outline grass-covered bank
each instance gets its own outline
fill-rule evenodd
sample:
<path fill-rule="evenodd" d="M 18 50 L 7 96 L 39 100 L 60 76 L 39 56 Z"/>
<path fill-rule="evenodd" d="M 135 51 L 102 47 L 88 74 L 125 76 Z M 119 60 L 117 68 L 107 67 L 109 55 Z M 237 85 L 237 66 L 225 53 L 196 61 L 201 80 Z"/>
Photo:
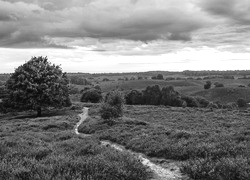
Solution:
<path fill-rule="evenodd" d="M 91 133 L 100 138 L 121 144 L 128 148 L 138 152 L 142 152 L 149 156 L 182 161 L 182 171 L 194 179 L 233 179 L 240 179 L 244 180 L 250 178 L 250 165 L 249 148 L 250 134 L 249 119 L 250 113 L 244 112 L 221 110 L 199 109 L 185 108 L 172 108 L 149 106 L 127 106 L 124 115 L 125 117 L 109 122 L 101 120 L 98 115 L 98 108 L 93 106 L 90 111 L 91 117 L 87 122 L 80 126 L 80 132 Z"/>
<path fill-rule="evenodd" d="M 145 180 L 149 178 L 150 174 L 146 168 L 139 161 L 128 154 L 120 152 L 108 147 L 101 146 L 98 140 L 92 137 L 82 138 L 74 133 L 74 127 L 79 119 L 76 115 L 82 111 L 77 111 L 67 109 L 57 110 L 44 113 L 43 117 L 37 118 L 31 113 L 21 113 L 0 115 L 0 180 L 38 180 L 51 179 L 55 180 L 72 179 L 95 180 L 105 179 L 118 180 L 122 179 L 127 180 Z"/>

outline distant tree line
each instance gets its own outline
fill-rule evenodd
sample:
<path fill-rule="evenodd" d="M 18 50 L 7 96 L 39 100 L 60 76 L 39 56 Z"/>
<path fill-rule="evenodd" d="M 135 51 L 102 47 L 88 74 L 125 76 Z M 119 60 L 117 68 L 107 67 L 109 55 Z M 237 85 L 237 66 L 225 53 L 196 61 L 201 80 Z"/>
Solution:
<path fill-rule="evenodd" d="M 69 77 L 70 81 L 71 84 L 82 85 L 90 85 L 91 83 L 85 78 L 80 76 L 74 75 L 75 76 L 71 76 Z"/>
<path fill-rule="evenodd" d="M 195 71 L 185 70 L 187 71 L 183 71 L 182 73 L 187 76 L 204 76 L 219 75 L 223 75 L 227 76 L 230 75 L 228 76 L 240 75 L 244 76 L 245 75 L 250 75 L 250 70 L 239 70 L 231 71 L 233 70 L 223 71 Z"/>
<path fill-rule="evenodd" d="M 175 91 L 173 87 L 169 86 L 161 88 L 157 85 L 153 85 L 155 86 L 149 86 L 144 90 L 140 91 L 136 90 L 132 90 L 125 95 L 126 104 L 131 105 L 163 105 L 167 106 L 184 107 L 191 107 L 210 108 L 214 108 L 233 109 L 237 109 L 238 107 L 236 103 L 230 103 L 222 105 L 221 103 L 217 102 L 211 102 L 204 98 L 199 96 L 194 97 L 181 94 L 179 92 Z M 242 101 L 239 103 L 244 104 Z"/>

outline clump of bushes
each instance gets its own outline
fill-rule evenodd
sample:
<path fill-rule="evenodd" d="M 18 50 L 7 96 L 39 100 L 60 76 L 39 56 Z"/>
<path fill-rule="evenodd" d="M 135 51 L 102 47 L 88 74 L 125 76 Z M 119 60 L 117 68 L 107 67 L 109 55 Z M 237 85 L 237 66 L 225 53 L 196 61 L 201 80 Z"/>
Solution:
<path fill-rule="evenodd" d="M 122 93 L 118 91 L 113 91 L 108 94 L 107 95 L 105 99 L 105 103 L 104 101 L 101 105 L 100 113 L 102 118 L 107 120 L 108 119 L 117 118 L 122 116 L 123 115 L 124 103 L 125 102 L 124 97 Z"/>
<path fill-rule="evenodd" d="M 126 104 L 133 105 L 139 105 L 137 104 L 144 105 L 161 105 L 179 107 L 207 107 L 209 103 L 209 101 L 204 98 L 200 97 L 195 97 L 182 95 L 176 91 L 174 90 L 173 86 L 169 86 L 161 88 L 157 85 L 153 85 L 155 86 L 149 86 L 144 90 L 141 92 L 137 90 L 132 90 L 125 96 L 126 102 Z"/>
<path fill-rule="evenodd" d="M 196 98 L 189 96 L 182 96 L 182 100 L 184 100 L 187 104 L 188 107 L 199 107 L 200 106 L 198 100 L 197 102 Z"/>
<path fill-rule="evenodd" d="M 206 99 L 200 96 L 199 96 L 195 97 L 195 98 L 199 104 L 200 106 L 200 107 L 204 108 L 208 106 L 210 102 Z"/>
<path fill-rule="evenodd" d="M 216 88 L 220 87 L 224 87 L 224 84 L 220 83 L 216 83 L 214 84 Z"/>
<path fill-rule="evenodd" d="M 98 89 L 94 88 L 92 89 L 87 89 L 83 91 L 81 98 L 81 102 L 86 102 L 97 103 L 101 101 L 102 99 L 102 92 Z"/>
<path fill-rule="evenodd" d="M 126 103 L 126 104 L 133 105 L 139 105 L 144 104 L 143 100 L 143 96 L 141 92 L 136 90 L 131 90 L 128 94 L 127 93 L 125 97 Z"/>

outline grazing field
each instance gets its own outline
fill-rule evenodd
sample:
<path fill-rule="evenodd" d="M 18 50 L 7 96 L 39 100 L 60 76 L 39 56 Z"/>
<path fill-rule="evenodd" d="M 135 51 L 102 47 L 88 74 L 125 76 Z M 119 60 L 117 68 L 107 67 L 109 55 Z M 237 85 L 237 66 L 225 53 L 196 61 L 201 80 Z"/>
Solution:
<path fill-rule="evenodd" d="M 79 120 L 77 114 L 82 111 L 76 110 L 63 109 L 44 113 L 43 117 L 37 118 L 33 115 L 33 112 L 20 113 L 0 115 L 0 179 L 3 180 L 67 180 L 71 179 L 94 180 L 108 179 L 111 180 L 118 180 L 122 179 L 127 180 L 146 180 L 151 176 L 149 171 L 136 159 L 129 154 L 117 151 L 109 147 L 101 146 L 97 139 L 89 137 L 82 138 L 76 135 L 73 130 L 75 125 Z"/>
<path fill-rule="evenodd" d="M 175 160 L 180 164 L 182 172 L 188 174 L 192 179 L 231 180 L 240 179 L 245 180 L 250 179 L 250 158 L 249 154 L 250 130 L 249 122 L 250 112 L 245 112 L 221 110 L 200 109 L 188 108 L 183 108 L 147 106 L 126 106 L 124 116 L 125 117 L 111 121 L 102 121 L 98 115 L 98 110 L 95 105 L 90 108 L 90 117 L 86 123 L 82 124 L 79 128 L 80 132 L 93 134 L 100 139 L 107 140 L 123 145 L 127 148 L 135 151 L 144 153 L 151 157 L 156 157 Z"/>

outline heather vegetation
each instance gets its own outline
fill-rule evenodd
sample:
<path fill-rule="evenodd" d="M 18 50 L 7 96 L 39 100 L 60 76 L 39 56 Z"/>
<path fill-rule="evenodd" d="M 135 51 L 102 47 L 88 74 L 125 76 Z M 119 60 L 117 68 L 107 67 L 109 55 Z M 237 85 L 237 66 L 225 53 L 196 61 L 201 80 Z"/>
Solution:
<path fill-rule="evenodd" d="M 124 113 L 124 117 L 114 120 L 112 124 L 107 123 L 98 117 L 98 110 L 93 105 L 91 115 L 91 119 L 80 127 L 80 132 L 90 133 L 98 137 L 102 140 L 109 140 L 116 143 L 124 145 L 126 148 L 143 153 L 151 157 L 156 157 L 178 161 L 183 173 L 187 173 L 192 179 L 209 179 L 214 180 L 227 179 L 231 180 L 235 179 L 246 180 L 250 178 L 250 168 L 249 145 L 250 136 L 249 123 L 249 112 L 245 113 L 222 110 L 199 109 L 172 107 L 171 108 L 152 106 L 126 106 Z"/>
<path fill-rule="evenodd" d="M 37 118 L 29 113 L 19 113 L 15 115 L 11 114 L 1 115 L 0 128 L 0 180 L 6 180 L 10 179 L 17 180 L 32 180 L 36 179 L 43 180 L 49 179 L 54 180 L 80 179 L 85 180 L 90 180 L 111 179 L 118 180 L 122 179 L 127 180 L 146 180 L 150 175 L 146 168 L 138 161 L 129 154 L 120 152 L 109 147 L 101 146 L 95 138 L 81 138 L 74 134 L 73 128 L 78 120 L 77 115 L 80 111 L 73 111 L 68 108 L 60 111 L 56 110 L 48 112 L 44 112 L 43 117 Z"/>
<path fill-rule="evenodd" d="M 249 76 L 247 71 L 228 72 L 200 71 L 128 73 L 120 74 L 64 74 L 59 66 L 53 65 L 46 58 L 38 57 L 32 59 L 18 68 L 13 74 L 0 76 L 0 179 L 75 179 L 98 180 L 103 179 L 146 180 L 152 178 L 149 169 L 129 153 L 118 151 L 108 146 L 101 145 L 100 141 L 105 140 L 122 145 L 126 148 L 136 152 L 141 152 L 163 167 L 171 167 L 173 163 L 192 179 L 221 180 L 250 180 L 250 164 L 249 143 L 250 139 L 249 118 L 250 114 L 248 105 L 250 101 Z M 84 106 L 89 106 L 89 116 L 85 122 L 80 125 L 79 132 L 92 135 L 87 137 L 81 135 L 77 136 L 73 130 L 79 119 L 78 115 Z M 34 111 L 38 111 L 40 106 L 43 110 L 42 117 L 36 117 Z M 39 68 L 37 75 L 28 67 Z"/>

